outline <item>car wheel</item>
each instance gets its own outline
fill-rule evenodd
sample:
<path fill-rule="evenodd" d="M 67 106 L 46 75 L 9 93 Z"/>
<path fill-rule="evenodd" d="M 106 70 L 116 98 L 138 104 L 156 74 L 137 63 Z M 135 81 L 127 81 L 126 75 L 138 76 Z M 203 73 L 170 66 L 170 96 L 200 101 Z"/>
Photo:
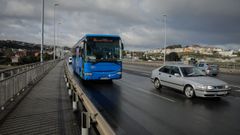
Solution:
<path fill-rule="evenodd" d="M 161 89 L 161 84 L 159 80 L 160 79 L 155 79 L 154 82 L 154 87 L 159 90 Z"/>
<path fill-rule="evenodd" d="M 193 87 L 189 86 L 186 86 L 185 90 L 184 91 L 185 96 L 188 98 L 192 98 L 196 95 L 195 94 Z"/>

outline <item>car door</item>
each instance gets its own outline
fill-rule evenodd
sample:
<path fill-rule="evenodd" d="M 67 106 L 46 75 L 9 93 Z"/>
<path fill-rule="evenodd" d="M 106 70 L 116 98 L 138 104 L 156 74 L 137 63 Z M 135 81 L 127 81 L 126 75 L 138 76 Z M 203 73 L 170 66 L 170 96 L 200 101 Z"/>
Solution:
<path fill-rule="evenodd" d="M 179 67 L 175 66 L 172 66 L 170 70 L 170 75 L 168 77 L 170 78 L 168 79 L 170 83 L 169 82 L 170 87 L 180 90 L 183 90 L 184 84 L 183 85 L 183 80 L 180 72 Z M 179 74 L 181 76 L 175 76 L 175 74 Z"/>
<path fill-rule="evenodd" d="M 169 81 L 170 66 L 165 66 L 160 69 L 159 70 L 159 76 L 160 82 L 162 85 L 170 87 L 168 86 L 170 86 Z"/>

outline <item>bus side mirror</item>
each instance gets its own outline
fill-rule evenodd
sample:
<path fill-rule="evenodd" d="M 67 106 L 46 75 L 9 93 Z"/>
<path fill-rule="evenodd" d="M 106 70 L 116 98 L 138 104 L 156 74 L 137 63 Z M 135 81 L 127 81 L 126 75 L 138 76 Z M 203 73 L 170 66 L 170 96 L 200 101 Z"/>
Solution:
<path fill-rule="evenodd" d="M 121 49 L 124 50 L 124 46 L 122 42 L 121 45 Z"/>

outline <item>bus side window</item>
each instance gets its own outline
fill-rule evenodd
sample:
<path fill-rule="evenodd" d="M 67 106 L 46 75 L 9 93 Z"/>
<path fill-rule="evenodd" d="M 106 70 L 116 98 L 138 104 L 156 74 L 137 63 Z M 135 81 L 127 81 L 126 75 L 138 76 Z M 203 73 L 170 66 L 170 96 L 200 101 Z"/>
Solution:
<path fill-rule="evenodd" d="M 80 47 L 79 50 L 79 56 L 82 57 L 82 47 Z"/>
<path fill-rule="evenodd" d="M 79 47 L 77 47 L 75 51 L 76 51 L 76 57 L 79 57 Z"/>
<path fill-rule="evenodd" d="M 84 49 L 88 46 L 86 44 L 88 43 L 85 41 L 83 42 L 82 53 L 82 57 L 85 58 L 85 54 L 86 52 L 85 53 L 86 49 Z"/>

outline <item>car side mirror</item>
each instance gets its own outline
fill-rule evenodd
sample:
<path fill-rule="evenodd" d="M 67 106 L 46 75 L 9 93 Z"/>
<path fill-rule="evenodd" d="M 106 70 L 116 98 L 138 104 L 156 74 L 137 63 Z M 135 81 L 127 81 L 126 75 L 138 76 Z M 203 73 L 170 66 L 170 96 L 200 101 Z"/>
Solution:
<path fill-rule="evenodd" d="M 179 77 L 181 77 L 179 73 L 174 73 L 174 76 Z"/>

